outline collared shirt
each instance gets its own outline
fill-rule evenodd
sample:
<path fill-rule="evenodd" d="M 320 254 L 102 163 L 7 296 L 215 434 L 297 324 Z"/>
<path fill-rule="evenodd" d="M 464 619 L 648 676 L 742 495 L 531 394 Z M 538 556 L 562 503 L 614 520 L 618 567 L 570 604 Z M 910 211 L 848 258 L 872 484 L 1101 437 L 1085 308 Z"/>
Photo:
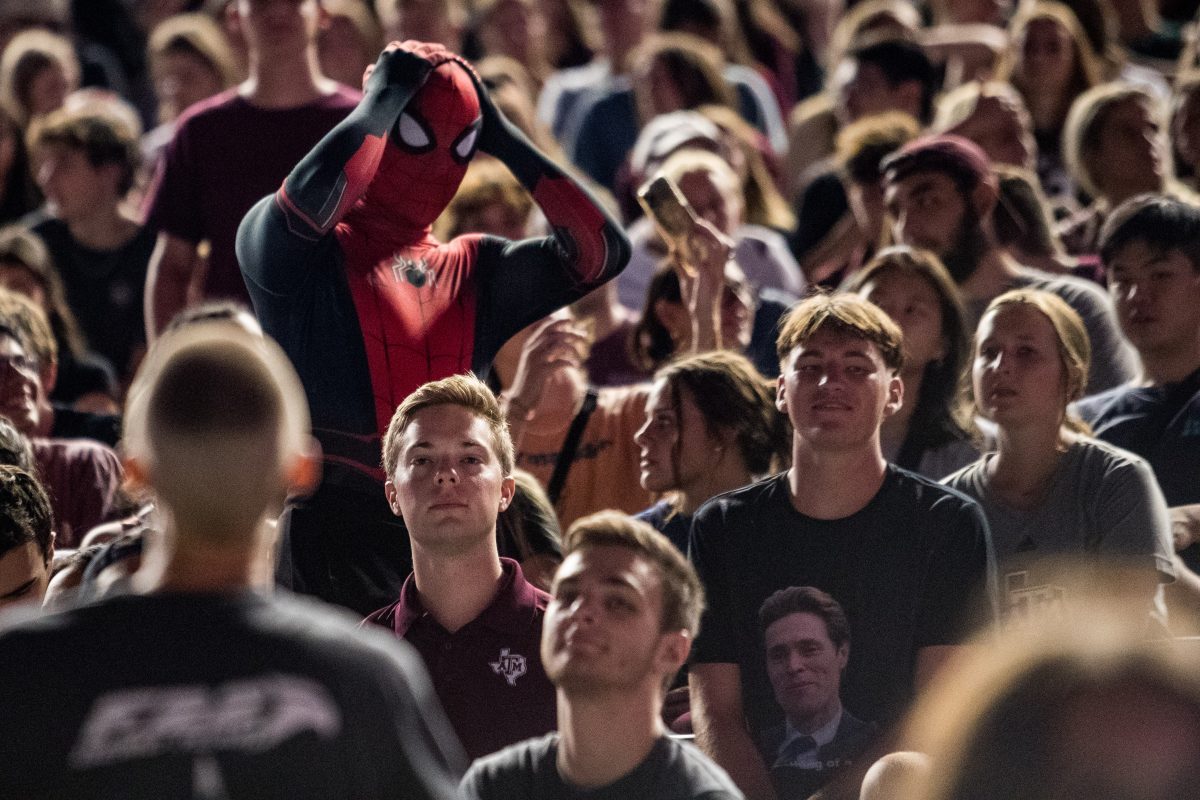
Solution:
<path fill-rule="evenodd" d="M 810 738 L 815 742 L 815 746 L 790 758 L 785 758 L 782 754 L 772 766 L 789 766 L 805 769 L 819 769 L 822 765 L 818 756 L 820 748 L 825 746 L 832 742 L 835 738 L 842 719 L 843 712 L 840 706 L 838 712 L 828 723 L 810 734 L 801 733 L 792 724 L 790 720 L 786 722 L 784 739 L 777 751 L 781 754 L 786 753 L 794 740 L 804 737 Z"/>
<path fill-rule="evenodd" d="M 397 602 L 368 616 L 366 621 L 386 627 L 415 647 L 431 675 L 435 691 L 469 758 L 474 759 L 524 739 L 542 735 L 556 728 L 556 692 L 546 676 L 539 655 L 542 624 L 550 596 L 527 582 L 517 562 L 501 557 L 502 579 L 493 601 L 476 618 L 451 634 L 422 605 L 412 574 L 407 578 Z"/>

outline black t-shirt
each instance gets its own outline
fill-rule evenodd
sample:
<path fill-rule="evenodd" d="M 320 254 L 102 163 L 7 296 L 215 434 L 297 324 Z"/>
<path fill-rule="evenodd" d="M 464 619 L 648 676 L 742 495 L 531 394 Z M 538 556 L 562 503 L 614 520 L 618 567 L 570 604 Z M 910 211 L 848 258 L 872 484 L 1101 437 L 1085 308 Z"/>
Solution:
<path fill-rule="evenodd" d="M 1141 456 L 1150 464 L 1168 505 L 1172 507 L 1200 503 L 1200 369 L 1178 383 L 1148 387 L 1119 387 L 1080 401 L 1076 407 L 1079 414 L 1092 428 L 1097 438 Z M 1180 553 L 1185 563 L 1194 571 L 1200 568 L 1200 545 L 1195 544 Z"/>
<path fill-rule="evenodd" d="M 461 755 L 415 654 L 383 632 L 355 630 L 352 620 L 311 602 L 246 594 L 121 596 L 67 612 L 4 627 L 0 634 L 0 717 L 6 730 L 0 767 L 0 797 L 47 798 L 354 798 L 451 798 Z"/>
<path fill-rule="evenodd" d="M 144 341 L 143 295 L 148 263 L 156 242 L 155 232 L 142 227 L 133 238 L 116 250 L 100 251 L 84 246 L 72 236 L 66 223 L 56 218 L 48 218 L 32 226 L 32 230 L 43 239 L 63 280 L 68 304 L 74 313 L 92 349 L 110 361 L 121 376 L 128 374 L 131 356 Z"/>
<path fill-rule="evenodd" d="M 921 647 L 959 643 L 968 623 L 994 619 L 994 569 L 985 517 L 978 505 L 963 494 L 891 465 L 879 491 L 864 508 L 844 519 L 822 520 L 802 515 L 791 503 L 787 472 L 715 498 L 699 509 L 692 525 L 689 555 L 705 586 L 707 605 L 693 652 L 692 663 L 732 663 L 740 666 L 745 713 L 755 740 L 783 720 L 767 676 L 757 612 L 768 595 L 788 586 L 812 586 L 827 592 L 843 606 L 851 625 L 850 657 L 841 682 L 841 699 L 848 710 L 859 718 L 886 724 L 896 720 L 913 698 L 916 654 Z"/>
<path fill-rule="evenodd" d="M 693 746 L 665 737 L 658 740 L 645 760 L 622 778 L 606 786 L 595 789 L 583 789 L 568 783 L 560 775 L 556 765 L 558 734 L 552 733 L 543 737 L 524 741 L 475 762 L 463 780 L 462 790 L 465 800 L 742 800 L 742 795 L 725 772 Z"/>

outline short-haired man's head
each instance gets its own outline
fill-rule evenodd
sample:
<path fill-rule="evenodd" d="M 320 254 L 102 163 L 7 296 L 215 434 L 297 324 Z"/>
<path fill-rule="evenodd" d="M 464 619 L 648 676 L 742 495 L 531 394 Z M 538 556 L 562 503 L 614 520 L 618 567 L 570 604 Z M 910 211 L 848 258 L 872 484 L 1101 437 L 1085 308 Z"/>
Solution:
<path fill-rule="evenodd" d="M 878 307 L 857 295 L 845 293 L 818 293 L 800 302 L 782 320 L 777 341 L 777 353 L 781 362 L 785 362 L 794 350 L 808 341 L 820 330 L 829 329 L 841 334 L 865 340 L 876 345 L 885 365 L 897 374 L 904 365 L 902 333 L 899 327 Z"/>
<path fill-rule="evenodd" d="M 1115 257 L 1127 246 L 1134 243 L 1142 243 L 1153 253 L 1161 255 L 1176 250 L 1186 257 L 1195 271 L 1200 272 L 1200 207 L 1162 195 L 1139 195 L 1122 203 L 1110 214 L 1101 231 L 1099 249 L 1102 262 L 1107 269 Z"/>
<path fill-rule="evenodd" d="M 758 615 L 760 633 L 764 635 L 766 631 L 774 622 L 794 614 L 805 613 L 814 615 L 824 621 L 829 637 L 836 649 L 850 644 L 850 627 L 847 615 L 841 605 L 827 593 L 810 586 L 791 586 L 777 591 L 768 597 L 760 608 Z"/>
<path fill-rule="evenodd" d="M 515 460 L 514 449 L 506 419 L 492 391 L 479 379 L 473 375 L 455 375 L 444 379 L 424 384 L 406 398 L 397 409 L 390 422 L 383 441 L 383 467 L 390 478 L 398 466 L 400 441 L 404 432 L 421 410 L 434 406 L 451 405 L 463 407 L 485 421 L 491 433 L 493 454 L 499 463 L 504 477 L 512 476 Z"/>
<path fill-rule="evenodd" d="M 146 358 L 131 387 L 127 406 L 125 443 L 127 455 L 141 464 L 147 480 L 163 504 L 195 526 L 205 523 L 231 530 L 256 523 L 268 507 L 283 500 L 295 461 L 308 453 L 309 413 L 298 378 L 281 350 L 271 342 L 225 324 L 196 324 L 162 337 Z"/>
<path fill-rule="evenodd" d="M 1036 309 L 1049 321 L 1055 336 L 1057 353 L 1062 367 L 1067 404 L 1081 398 L 1087 386 L 1091 354 L 1091 346 L 1086 328 L 1078 313 L 1057 295 L 1045 291 L 1029 289 L 1019 289 L 1007 292 L 995 298 L 987 307 L 981 318 L 1011 306 L 1027 306 Z"/>
<path fill-rule="evenodd" d="M 114 114 L 102 113 L 91 107 L 59 109 L 34 122 L 28 134 L 28 146 L 32 153 L 45 146 L 57 145 L 81 152 L 94 170 L 113 164 L 120 168 L 120 177 L 116 187 L 118 195 L 122 196 L 130 190 L 141 161 L 141 152 L 137 132 L 129 129 L 125 123 Z"/>
<path fill-rule="evenodd" d="M 573 553 L 591 547 L 623 547 L 633 551 L 655 567 L 661 580 L 662 598 L 662 616 L 660 629 L 664 632 L 686 631 L 693 639 L 699 631 L 700 617 L 704 607 L 704 591 L 695 570 L 679 550 L 663 535 L 647 524 L 615 511 L 602 511 L 577 520 L 569 529 L 563 539 L 563 554 L 564 560 Z"/>
<path fill-rule="evenodd" d="M 904 83 L 914 82 L 921 88 L 918 103 L 920 120 L 927 123 L 931 116 L 933 100 L 937 90 L 938 76 L 936 69 L 923 48 L 918 44 L 892 32 L 882 32 L 864 35 L 848 55 L 860 64 L 871 64 L 880 70 L 892 88 Z"/>
<path fill-rule="evenodd" d="M 48 561 L 53 551 L 53 517 L 49 499 L 45 491 L 34 476 L 19 467 L 8 465 L 0 465 L 0 555 L 31 542 L 35 543 L 40 554 Z"/>

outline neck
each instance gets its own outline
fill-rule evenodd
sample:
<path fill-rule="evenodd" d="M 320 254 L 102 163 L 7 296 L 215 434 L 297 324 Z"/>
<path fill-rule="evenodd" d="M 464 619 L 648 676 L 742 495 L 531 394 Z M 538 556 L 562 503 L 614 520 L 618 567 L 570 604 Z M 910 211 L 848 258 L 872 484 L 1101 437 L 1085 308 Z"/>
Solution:
<path fill-rule="evenodd" d="M 336 90 L 336 83 L 321 74 L 315 44 L 299 52 L 287 54 L 252 53 L 249 62 L 249 78 L 239 86 L 239 93 L 254 105 L 266 108 L 289 108 L 307 105 Z"/>
<path fill-rule="evenodd" d="M 1155 386 L 1179 382 L 1200 368 L 1200 336 L 1196 336 L 1190 341 L 1181 346 L 1157 351 L 1139 351 L 1142 368 L 1142 382 L 1146 385 Z"/>
<path fill-rule="evenodd" d="M 707 500 L 719 494 L 747 485 L 754 478 L 733 445 L 728 445 L 721 448 L 715 464 L 705 471 L 693 485 L 679 488 L 680 505 L 679 512 L 686 516 L 691 516 Z"/>
<path fill-rule="evenodd" d="M 788 721 L 795 730 L 804 735 L 810 735 L 830 723 L 843 710 L 839 699 L 835 696 L 830 705 L 801 720 L 789 716 Z"/>
<path fill-rule="evenodd" d="M 1064 431 L 1058 424 L 1053 425 L 1030 425 L 1016 429 L 1003 425 L 997 429 L 997 453 L 987 464 L 987 479 L 991 488 L 1008 504 L 1019 508 L 1034 506 L 1042 500 L 1067 445 L 1075 440 L 1075 436 Z"/>
<path fill-rule="evenodd" d="M 982 256 L 978 267 L 968 279 L 958 286 L 966 300 L 990 300 L 1005 291 L 1011 281 L 1020 271 L 1014 259 L 1001 249 L 992 246 Z"/>
<path fill-rule="evenodd" d="M 900 408 L 890 416 L 885 418 L 880 428 L 881 448 L 889 460 L 894 460 L 908 434 L 911 419 L 919 400 L 925 365 L 914 368 L 906 368 L 901 375 L 904 388 L 904 402 Z"/>
<path fill-rule="evenodd" d="M 72 237 L 78 242 L 86 247 L 99 251 L 113 250 L 125 244 L 137 231 L 137 224 L 127 217 L 121 212 L 118 201 L 106 204 L 98 204 L 86 217 L 67 221 L 67 227 Z"/>
<path fill-rule="evenodd" d="M 586 788 L 604 787 L 625 776 L 645 760 L 656 742 L 663 734 L 662 725 L 657 712 L 662 702 L 662 691 L 654 686 L 644 686 L 632 692 L 623 686 L 622 691 L 583 696 L 570 696 L 560 687 L 557 696 L 559 739 L 557 766 L 561 775 L 575 785 Z"/>
<path fill-rule="evenodd" d="M 849 516 L 864 508 L 877 493 L 882 485 L 886 471 L 886 462 L 883 458 L 877 433 L 869 444 L 855 450 L 823 451 L 814 450 L 798 437 L 793 439 L 793 467 L 787 472 L 793 506 L 804 515 L 819 519 L 841 519 Z"/>
<path fill-rule="evenodd" d="M 494 599 L 502 577 L 502 570 L 496 547 L 495 527 L 489 536 L 468 550 L 451 554 L 430 552 L 413 541 L 414 580 L 422 605 L 444 629 L 453 633 L 478 617 Z"/>
<path fill-rule="evenodd" d="M 165 524 L 160 544 L 146 548 L 142 566 L 134 576 L 134 589 L 141 593 L 235 593 L 253 589 L 269 591 L 273 584 L 273 564 L 271 540 L 265 533 L 266 521 L 262 522 L 257 530 L 248 530 L 243 526 L 227 527 L 205 525 L 200 529 L 178 524 L 165 509 L 162 516 Z"/>

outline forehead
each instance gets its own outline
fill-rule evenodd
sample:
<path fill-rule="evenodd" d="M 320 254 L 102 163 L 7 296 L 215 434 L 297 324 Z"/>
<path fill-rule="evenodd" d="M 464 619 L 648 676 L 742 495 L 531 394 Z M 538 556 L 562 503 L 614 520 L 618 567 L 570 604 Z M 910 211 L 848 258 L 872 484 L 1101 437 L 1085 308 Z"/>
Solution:
<path fill-rule="evenodd" d="M 826 324 L 819 328 L 807 339 L 799 343 L 793 350 L 793 358 L 803 357 L 864 355 L 882 364 L 883 358 L 878 346 L 868 339 L 840 329 L 830 324 Z"/>
<path fill-rule="evenodd" d="M 796 612 L 777 619 L 766 628 L 764 638 L 768 646 L 779 643 L 809 640 L 831 641 L 825 621 L 817 615 L 809 612 Z"/>
<path fill-rule="evenodd" d="M 1026 303 L 1016 303 L 1003 306 L 986 314 L 979 324 L 979 338 L 996 337 L 1020 337 L 1038 340 L 1053 341 L 1057 338 L 1053 326 L 1045 314 L 1033 306 Z"/>
<path fill-rule="evenodd" d="M 1156 266 L 1167 265 L 1200 271 L 1200 265 L 1193 265 L 1186 255 L 1178 249 L 1165 249 L 1151 245 L 1143 240 L 1133 240 L 1122 246 L 1105 265 L 1110 269 L 1132 270 L 1145 269 Z"/>
<path fill-rule="evenodd" d="M 415 413 L 401 436 L 403 446 L 408 447 L 425 441 L 441 441 L 452 439 L 487 444 L 490 431 L 487 421 L 467 408 L 459 405 L 449 404 L 441 404 L 422 408 Z"/>
<path fill-rule="evenodd" d="M 884 269 L 878 273 L 863 287 L 865 296 L 869 298 L 883 293 L 916 295 L 918 299 L 937 302 L 937 294 L 930 282 L 918 274 L 899 268 Z"/>
<path fill-rule="evenodd" d="M 886 187 L 889 197 L 899 200 L 904 200 L 925 192 L 951 193 L 958 194 L 958 187 L 952 177 L 944 172 L 933 170 L 919 170 L 898 178 L 891 176 L 887 177 Z"/>
<path fill-rule="evenodd" d="M 631 548 L 617 545 L 590 545 L 571 552 L 564 560 L 555 577 L 555 588 L 566 582 L 587 581 L 610 584 L 624 584 L 647 596 L 658 597 L 661 590 L 661 582 L 657 568 L 645 557 Z"/>

